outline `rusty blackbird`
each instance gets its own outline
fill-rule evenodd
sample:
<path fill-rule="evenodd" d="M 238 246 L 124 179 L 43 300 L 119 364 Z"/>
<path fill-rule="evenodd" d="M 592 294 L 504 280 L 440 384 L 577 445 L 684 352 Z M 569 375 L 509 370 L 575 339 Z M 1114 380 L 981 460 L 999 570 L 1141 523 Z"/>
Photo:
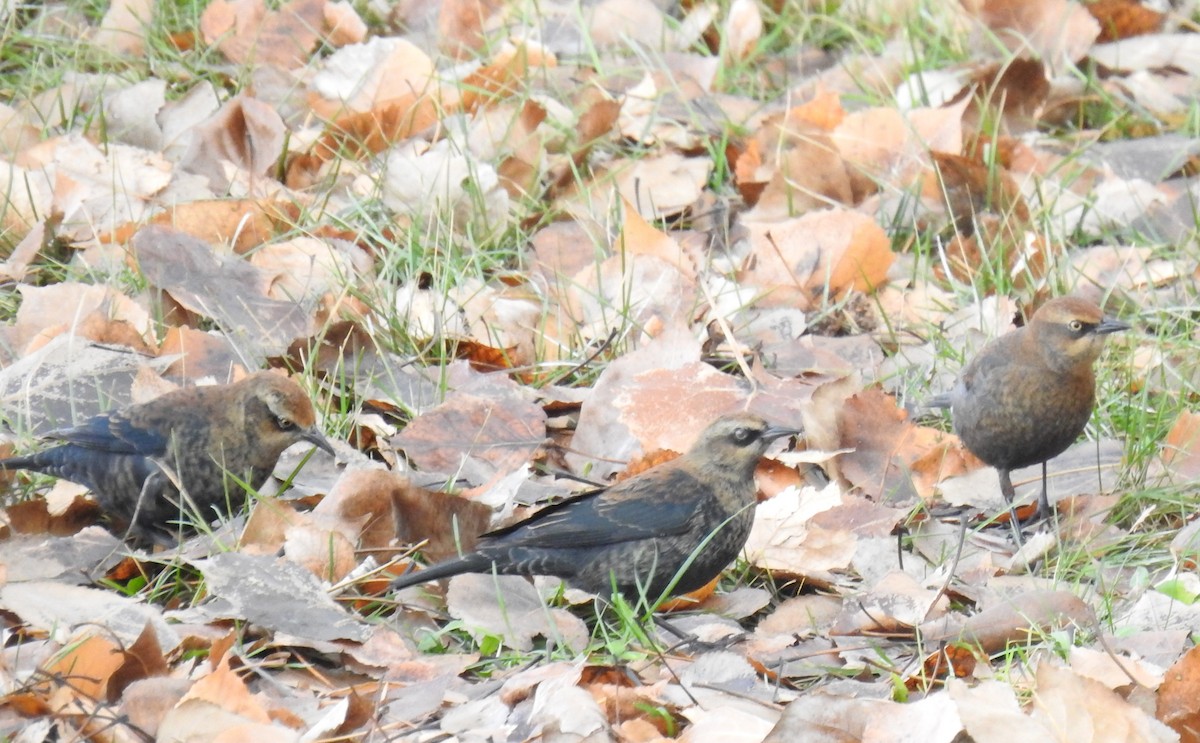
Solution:
<path fill-rule="evenodd" d="M 544 508 L 523 521 L 483 535 L 473 552 L 397 578 L 390 586 L 395 589 L 469 572 L 557 576 L 586 591 L 606 596 L 615 588 L 635 603 L 642 595 L 652 604 L 667 590 L 683 594 L 704 586 L 733 561 L 744 545 L 750 530 L 756 498 L 755 467 L 771 441 L 800 432 L 789 428 L 773 427 L 755 414 L 725 415 L 708 426 L 686 454 L 606 488 L 591 491 Z"/>
<path fill-rule="evenodd" d="M 61 444 L 35 453 L 0 460 L 0 468 L 29 470 L 60 477 L 89 487 L 114 530 L 139 543 L 172 544 L 178 525 L 200 519 L 206 522 L 230 506 L 235 510 L 245 505 L 246 491 L 239 481 L 258 489 L 267 479 L 284 449 L 303 440 L 332 453 L 332 447 L 316 428 L 313 404 L 297 383 L 276 373 L 258 372 L 234 384 L 181 389 L 119 411 L 95 416 L 81 425 L 52 432 L 44 438 Z"/>
<path fill-rule="evenodd" d="M 1040 307 L 1026 326 L 990 341 L 965 368 L 952 391 L 930 400 L 930 406 L 951 408 L 954 428 L 968 450 L 999 472 L 1001 490 L 1011 509 L 1015 495 L 1009 472 L 1038 463 L 1042 464 L 1042 491 L 1037 502 L 1039 515 L 1049 514 L 1045 462 L 1066 450 L 1083 432 L 1093 408 L 1095 397 L 1093 363 L 1101 352 L 1108 334 L 1131 328 L 1128 324 L 1107 317 L 1095 303 L 1076 297 L 1061 297 L 1050 300 Z"/>

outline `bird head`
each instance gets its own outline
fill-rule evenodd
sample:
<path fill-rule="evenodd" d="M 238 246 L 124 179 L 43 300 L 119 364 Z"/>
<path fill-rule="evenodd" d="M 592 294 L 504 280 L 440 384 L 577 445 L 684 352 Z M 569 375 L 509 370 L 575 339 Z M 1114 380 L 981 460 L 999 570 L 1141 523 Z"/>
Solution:
<path fill-rule="evenodd" d="M 289 378 L 269 372 L 261 372 L 250 376 L 238 383 L 243 388 L 245 404 L 245 419 L 250 434 L 259 444 L 262 451 L 271 458 L 271 465 L 285 449 L 298 442 L 306 441 L 333 455 L 334 449 L 316 427 L 315 412 L 308 396 L 296 382 Z"/>
<path fill-rule="evenodd" d="M 750 475 L 773 440 L 801 432 L 795 429 L 769 425 L 763 418 L 748 412 L 719 417 L 704 430 L 686 455 L 697 460 L 702 464 L 712 464 L 729 471 Z"/>
<path fill-rule="evenodd" d="M 1100 307 L 1089 301 L 1076 297 L 1061 297 L 1050 300 L 1035 312 L 1030 324 L 1033 341 L 1051 367 L 1065 372 L 1083 369 L 1090 371 L 1092 364 L 1101 353 L 1108 334 L 1129 329 L 1131 325 L 1106 317 Z"/>

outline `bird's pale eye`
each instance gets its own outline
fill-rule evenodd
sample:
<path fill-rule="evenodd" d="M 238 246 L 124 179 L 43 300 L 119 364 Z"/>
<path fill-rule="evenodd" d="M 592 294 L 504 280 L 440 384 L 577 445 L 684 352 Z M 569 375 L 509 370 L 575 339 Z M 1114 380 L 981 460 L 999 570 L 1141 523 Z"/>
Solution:
<path fill-rule="evenodd" d="M 1080 332 L 1083 328 L 1083 324 L 1080 320 L 1076 319 L 1072 320 L 1068 323 L 1068 328 L 1073 332 Z"/>
<path fill-rule="evenodd" d="M 757 432 L 751 429 L 743 427 L 739 427 L 734 430 L 732 434 L 734 441 L 740 445 L 744 445 L 750 442 L 754 439 Z"/>

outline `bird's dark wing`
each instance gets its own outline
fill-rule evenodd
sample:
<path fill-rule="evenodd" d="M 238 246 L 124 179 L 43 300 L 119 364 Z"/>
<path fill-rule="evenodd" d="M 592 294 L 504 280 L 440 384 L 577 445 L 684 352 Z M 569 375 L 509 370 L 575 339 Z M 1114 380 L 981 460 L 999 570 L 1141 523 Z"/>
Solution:
<path fill-rule="evenodd" d="M 116 454 L 128 454 L 155 457 L 166 453 L 168 445 L 167 437 L 160 432 L 136 425 L 124 414 L 118 412 L 94 417 L 76 427 L 54 431 L 46 435 L 46 439 L 59 441 L 92 450 Z"/>
<path fill-rule="evenodd" d="M 539 548 L 590 547 L 685 533 L 700 504 L 698 494 L 705 486 L 689 474 L 679 469 L 667 468 L 649 477 L 639 476 L 607 488 L 588 492 L 542 509 L 528 519 L 484 535 L 480 548 L 488 543 Z"/>
<path fill-rule="evenodd" d="M 964 391 L 969 394 L 975 386 L 981 384 L 983 380 L 994 374 L 1007 374 L 1007 370 L 1020 364 L 1021 355 L 1018 351 L 1022 331 L 1016 331 L 1001 336 L 996 339 L 971 361 L 963 371 L 959 381 Z"/>

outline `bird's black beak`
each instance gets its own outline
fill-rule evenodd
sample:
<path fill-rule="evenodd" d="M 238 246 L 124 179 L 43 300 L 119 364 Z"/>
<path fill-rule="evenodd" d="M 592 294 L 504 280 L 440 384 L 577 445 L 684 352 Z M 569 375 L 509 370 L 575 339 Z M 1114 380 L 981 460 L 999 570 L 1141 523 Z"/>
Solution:
<path fill-rule="evenodd" d="M 1104 317 L 1100 324 L 1096 326 L 1094 333 L 1100 335 L 1112 333 L 1131 329 L 1132 325 L 1112 318 Z"/>
<path fill-rule="evenodd" d="M 801 430 L 788 427 L 774 426 L 770 426 L 763 432 L 761 437 L 763 441 L 770 442 L 780 438 L 802 434 Z"/>
<path fill-rule="evenodd" d="M 321 449 L 331 455 L 336 457 L 336 454 L 332 446 L 324 436 L 315 428 L 311 428 L 304 431 L 300 436 L 301 440 L 306 441 Z"/>

